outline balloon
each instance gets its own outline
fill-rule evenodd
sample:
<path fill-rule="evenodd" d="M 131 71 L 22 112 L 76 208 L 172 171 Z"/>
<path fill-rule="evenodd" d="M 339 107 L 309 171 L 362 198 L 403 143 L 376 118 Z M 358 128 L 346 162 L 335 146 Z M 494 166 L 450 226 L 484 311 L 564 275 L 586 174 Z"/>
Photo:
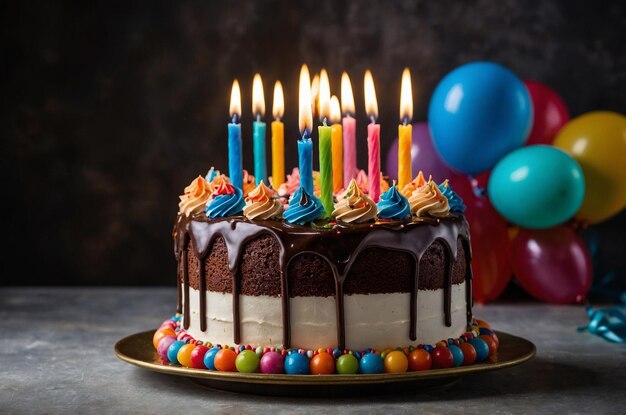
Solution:
<path fill-rule="evenodd" d="M 509 152 L 524 145 L 532 124 L 532 106 L 528 92 L 522 81 L 506 68 L 497 64 L 486 62 L 476 62 L 461 66 L 448 74 L 437 86 L 430 102 L 429 111 L 429 122 L 435 146 L 441 157 L 451 168 L 463 173 L 473 175 L 483 172 L 493 167 L 497 161 Z"/>
<path fill-rule="evenodd" d="M 617 113 L 606 111 L 595 111 L 576 117 L 560 130 L 555 140 L 554 145 L 570 153 L 581 165 L 586 180 L 586 194 L 582 205 L 576 216 L 580 220 L 592 223 L 601 222 L 616 214 L 626 206 L 626 117 Z"/>
<path fill-rule="evenodd" d="M 491 205 L 487 198 L 471 196 L 463 200 L 467 207 L 465 214 L 471 229 L 472 263 L 473 277 L 473 296 L 476 301 L 484 303 L 494 300 L 499 297 L 507 286 L 511 278 L 510 257 L 510 245 L 507 226 L 502 218 Z"/>
<path fill-rule="evenodd" d="M 531 131 L 526 144 L 528 145 L 543 144 L 552 144 L 557 133 L 569 120 L 569 112 L 562 99 L 556 92 L 540 82 L 528 80 L 524 82 L 531 98 L 533 109 L 533 122 Z"/>
<path fill-rule="evenodd" d="M 421 122 L 413 124 L 411 158 L 412 172 L 414 177 L 421 169 L 427 178 L 430 174 L 438 184 L 447 178 L 453 183 L 461 180 L 465 180 L 465 178 L 448 167 L 435 150 L 427 123 Z M 397 179 L 398 163 L 398 139 L 396 138 L 389 149 L 386 156 L 386 167 L 385 172 L 393 179 Z"/>
<path fill-rule="evenodd" d="M 576 161 L 565 152 L 555 147 L 544 145 L 536 145 L 521 148 L 505 156 L 492 171 L 488 185 L 488 191 L 491 201 L 498 212 L 509 221 L 526 228 L 540 229 L 552 227 L 562 223 L 571 218 L 581 206 L 585 192 L 585 183 L 582 170 Z"/>
<path fill-rule="evenodd" d="M 585 298 L 591 286 L 592 278 L 592 267 L 591 258 L 582 240 L 571 229 L 562 226 L 544 230 L 534 230 L 522 229 L 512 242 L 512 263 L 513 271 L 523 289 L 537 299 L 554 303 L 571 303 Z"/>

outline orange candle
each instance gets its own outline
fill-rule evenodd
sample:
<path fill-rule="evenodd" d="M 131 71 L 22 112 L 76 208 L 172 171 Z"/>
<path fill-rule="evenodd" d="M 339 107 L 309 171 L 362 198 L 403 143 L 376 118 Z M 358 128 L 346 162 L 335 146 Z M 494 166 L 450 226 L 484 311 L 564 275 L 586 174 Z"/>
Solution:
<path fill-rule="evenodd" d="M 284 125 L 281 119 L 284 114 L 284 98 L 282 86 L 280 81 L 276 81 L 274 89 L 273 102 L 273 114 L 275 121 L 271 122 L 272 138 L 272 185 L 275 190 L 285 181 L 284 158 Z"/>
<path fill-rule="evenodd" d="M 333 185 L 333 192 L 338 193 L 343 187 L 343 134 L 341 120 L 341 110 L 338 97 L 334 95 L 331 97 L 330 108 L 331 135 L 332 149 L 332 163 Z"/>
<path fill-rule="evenodd" d="M 411 81 L 409 69 L 405 68 L 402 75 L 400 107 L 400 117 L 401 123 L 398 128 L 398 188 L 403 189 L 405 185 L 411 182 L 412 178 L 411 153 L 412 141 L 412 129 L 411 120 L 413 113 L 413 105 Z"/>

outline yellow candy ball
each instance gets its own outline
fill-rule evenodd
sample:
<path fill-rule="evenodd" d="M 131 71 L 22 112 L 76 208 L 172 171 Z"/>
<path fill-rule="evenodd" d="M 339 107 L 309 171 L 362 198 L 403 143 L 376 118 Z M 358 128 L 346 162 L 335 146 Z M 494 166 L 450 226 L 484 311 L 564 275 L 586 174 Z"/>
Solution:
<path fill-rule="evenodd" d="M 386 355 L 384 361 L 384 368 L 386 373 L 402 373 L 407 371 L 408 367 L 408 358 L 403 352 L 399 351 L 392 351 Z"/>
<path fill-rule="evenodd" d="M 191 360 L 191 354 L 196 345 L 192 344 L 184 344 L 179 350 L 177 356 L 177 358 L 180 364 L 185 367 L 193 367 Z"/>

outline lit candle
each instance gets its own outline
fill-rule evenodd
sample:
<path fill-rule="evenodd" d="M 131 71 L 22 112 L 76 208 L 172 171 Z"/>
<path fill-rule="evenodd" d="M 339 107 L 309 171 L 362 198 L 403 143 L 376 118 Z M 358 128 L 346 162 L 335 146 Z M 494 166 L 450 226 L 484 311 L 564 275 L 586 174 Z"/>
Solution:
<path fill-rule="evenodd" d="M 243 188 L 242 148 L 241 129 L 241 125 L 238 121 L 241 116 L 241 95 L 238 81 L 234 80 L 231 92 L 230 105 L 230 115 L 233 122 L 228 124 L 228 144 L 229 166 L 229 173 L 231 184 L 239 189 Z"/>
<path fill-rule="evenodd" d="M 333 186 L 333 192 L 338 193 L 343 187 L 343 143 L 341 119 L 341 111 L 339 101 L 337 97 L 334 94 L 331 98 L 330 107 L 331 136 L 332 138 L 332 164 Z"/>
<path fill-rule="evenodd" d="M 284 125 L 281 119 L 284 114 L 284 98 L 282 86 L 280 81 L 276 81 L 274 89 L 273 102 L 273 116 L 275 120 L 271 123 L 272 135 L 272 183 L 275 190 L 283 183 L 285 178 L 284 163 Z"/>
<path fill-rule="evenodd" d="M 368 146 L 368 170 L 369 196 L 375 203 L 379 201 L 380 191 L 380 125 L 375 122 L 378 115 L 378 106 L 374 84 L 371 72 L 367 69 L 364 79 L 364 86 L 365 104 L 366 112 L 371 121 L 368 127 L 368 134 L 367 138 Z"/>
<path fill-rule="evenodd" d="M 265 113 L 265 102 L 262 82 L 260 74 L 254 75 L 253 84 L 252 110 L 255 117 L 253 124 L 253 143 L 254 165 L 254 173 L 257 186 L 262 181 L 267 182 L 266 157 L 266 123 L 261 120 Z"/>
<path fill-rule="evenodd" d="M 356 139 L 355 135 L 356 127 L 356 120 L 354 117 L 355 107 L 351 83 L 348 74 L 344 72 L 341 79 L 341 105 L 344 117 L 342 121 L 343 127 L 343 154 L 344 158 L 343 167 L 343 187 L 347 189 L 351 180 L 356 177 L 357 172 L 356 157 Z"/>
<path fill-rule="evenodd" d="M 398 188 L 403 189 L 405 185 L 411 182 L 412 178 L 411 153 L 412 141 L 412 128 L 411 121 L 413 114 L 413 104 L 411 80 L 409 69 L 405 68 L 402 75 L 400 103 L 400 118 L 401 122 L 398 128 Z"/>
<path fill-rule="evenodd" d="M 312 152 L 313 146 L 310 138 L 310 134 L 312 130 L 311 92 L 310 76 L 307 66 L 303 65 L 300 72 L 299 89 L 299 127 L 301 138 L 298 142 L 299 168 L 300 172 L 300 186 L 310 195 L 314 194 L 312 167 Z"/>
<path fill-rule="evenodd" d="M 328 75 L 325 69 L 322 69 L 320 76 L 319 105 L 320 122 L 323 124 L 318 127 L 319 141 L 320 179 L 321 200 L 327 215 L 329 217 L 334 209 L 333 198 L 333 175 L 332 152 L 332 146 L 331 127 L 327 125 L 330 117 L 330 88 Z"/>

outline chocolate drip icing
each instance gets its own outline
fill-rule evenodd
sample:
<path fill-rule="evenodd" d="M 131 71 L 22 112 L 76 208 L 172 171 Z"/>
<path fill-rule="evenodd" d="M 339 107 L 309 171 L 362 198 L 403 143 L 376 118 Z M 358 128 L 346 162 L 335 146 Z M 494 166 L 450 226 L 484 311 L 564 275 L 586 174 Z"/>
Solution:
<path fill-rule="evenodd" d="M 182 259 L 181 261 L 182 256 L 182 252 L 179 252 L 175 254 L 178 262 L 177 269 L 177 277 L 178 275 L 177 282 L 177 302 L 176 313 L 178 314 L 182 313 L 182 290 L 180 278 L 182 271 Z"/>
<path fill-rule="evenodd" d="M 471 265 L 471 259 L 472 255 L 471 250 L 471 245 L 468 239 L 463 239 L 462 241 L 466 258 L 465 286 L 466 294 L 466 309 L 467 323 L 469 324 L 472 320 L 473 295 L 472 294 L 472 281 L 473 277 Z"/>
<path fill-rule="evenodd" d="M 452 267 L 456 260 L 457 240 L 469 241 L 468 225 L 463 217 L 457 216 L 442 219 L 426 218 L 370 224 L 337 224 L 333 226 L 298 226 L 275 220 L 251 222 L 243 216 L 211 220 L 201 215 L 190 219 L 179 215 L 175 233 L 175 249 L 178 255 L 185 253 L 185 239 L 188 235 L 196 255 L 200 262 L 200 269 L 204 269 L 204 260 L 213 241 L 218 236 L 223 237 L 228 253 L 228 265 L 232 278 L 234 343 L 239 343 L 241 338 L 239 308 L 240 283 L 239 278 L 239 264 L 245 243 L 264 234 L 273 235 L 279 243 L 279 265 L 280 269 L 283 330 L 283 347 L 291 347 L 289 292 L 287 270 L 290 262 L 299 255 L 306 253 L 317 255 L 325 260 L 329 265 L 335 280 L 335 289 L 338 347 L 344 349 L 346 336 L 343 285 L 352 265 L 361 252 L 368 248 L 380 248 L 401 251 L 410 254 L 415 264 L 415 280 L 412 285 L 410 312 L 410 339 L 416 341 L 417 311 L 417 295 L 419 286 L 419 265 L 421 257 L 436 240 L 440 240 L 447 249 L 444 285 L 444 304 L 445 324 L 451 327 L 451 301 Z M 184 264 L 183 283 L 185 289 L 184 314 L 185 329 L 189 321 L 189 276 Z M 466 284 L 468 318 L 471 318 L 471 292 Z M 206 315 L 203 309 L 201 293 L 201 321 L 205 323 Z M 471 280 L 471 275 L 466 275 L 466 283 Z M 203 281 L 200 290 L 206 291 Z M 468 260 L 465 269 L 470 269 Z M 201 280 L 205 279 L 203 271 Z"/>
<path fill-rule="evenodd" d="M 187 253 L 187 249 L 183 249 L 181 253 L 183 272 L 184 301 L 183 320 L 183 327 L 188 330 L 190 323 L 190 295 L 189 278 Z M 187 244 L 189 240 L 185 239 L 186 243 L 183 243 L 183 246 Z"/>

